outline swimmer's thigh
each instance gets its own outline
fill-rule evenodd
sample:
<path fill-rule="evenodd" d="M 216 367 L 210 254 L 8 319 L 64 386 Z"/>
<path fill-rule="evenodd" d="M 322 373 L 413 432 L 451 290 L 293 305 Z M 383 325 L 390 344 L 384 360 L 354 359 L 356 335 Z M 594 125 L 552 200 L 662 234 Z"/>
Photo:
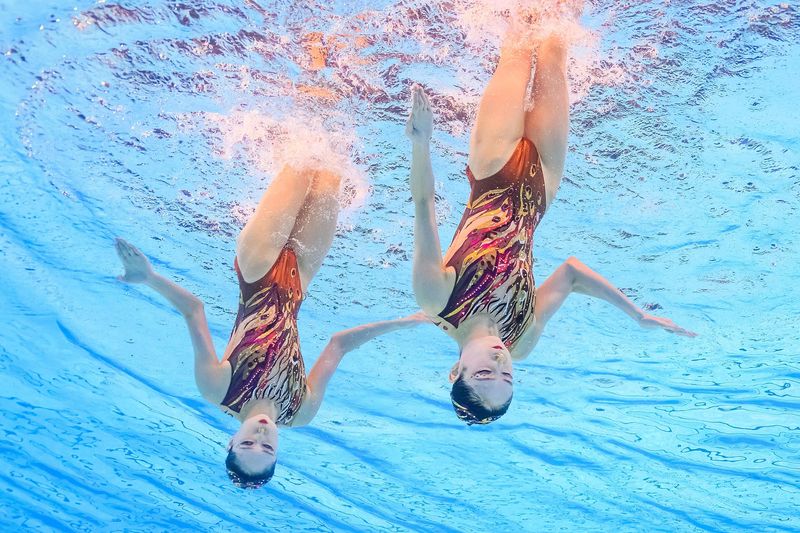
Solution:
<path fill-rule="evenodd" d="M 264 193 L 254 214 L 237 237 L 237 260 L 243 277 L 249 284 L 260 279 L 272 266 L 288 241 L 306 197 L 312 180 L 312 173 L 305 170 L 298 170 L 287 166 L 280 171 Z"/>
<path fill-rule="evenodd" d="M 304 291 L 321 266 L 323 261 L 326 256 L 334 238 L 338 214 L 340 206 L 337 198 L 341 180 L 340 175 L 327 171 L 317 171 L 308 194 L 297 218 L 297 222 L 291 234 L 289 241 L 297 256 L 303 289 Z"/>
<path fill-rule="evenodd" d="M 471 134 L 469 159 L 468 164 L 475 178 L 479 180 L 491 176 L 503 167 L 513 152 L 524 133 L 525 103 L 526 92 L 531 72 L 531 50 L 523 48 L 504 47 L 494 73 L 482 96 L 475 124 Z"/>
<path fill-rule="evenodd" d="M 534 107 L 525 117 L 525 136 L 532 141 L 537 148 L 542 162 L 547 196 L 547 206 L 551 205 L 561 182 L 566 157 L 569 126 L 569 99 L 567 77 L 567 47 L 560 37 L 551 37 L 543 42 L 538 49 L 534 85 Z"/>

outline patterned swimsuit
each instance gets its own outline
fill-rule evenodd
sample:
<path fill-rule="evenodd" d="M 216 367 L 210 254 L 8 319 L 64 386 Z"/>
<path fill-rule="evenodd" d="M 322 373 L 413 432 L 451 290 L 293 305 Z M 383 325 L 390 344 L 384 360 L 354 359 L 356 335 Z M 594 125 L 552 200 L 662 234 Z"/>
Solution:
<path fill-rule="evenodd" d="M 467 172 L 471 187 L 470 198 L 445 259 L 445 264 L 454 268 L 456 273 L 455 284 L 445 308 L 437 315 L 444 320 L 438 325 L 449 332 L 447 323 L 456 328 L 466 319 L 476 314 L 487 313 L 496 321 L 504 344 L 510 348 L 532 322 L 535 299 L 532 252 L 534 232 L 546 210 L 546 203 L 544 179 L 537 150 L 530 140 L 523 138 L 519 142 L 510 159 L 501 170 L 486 179 L 476 180 L 468 167 Z"/>
<path fill-rule="evenodd" d="M 228 359 L 232 370 L 230 386 L 220 406 L 229 414 L 239 413 L 248 402 L 254 399 L 268 398 L 274 400 L 279 411 L 276 423 L 285 425 L 290 422 L 302 404 L 306 391 L 306 378 L 303 360 L 300 351 L 297 322 L 297 316 L 303 297 L 295 251 L 285 246 L 272 268 L 255 283 L 247 283 L 243 278 L 236 259 L 233 264 L 239 281 L 240 295 L 238 312 L 231 336 L 234 347 Z"/>

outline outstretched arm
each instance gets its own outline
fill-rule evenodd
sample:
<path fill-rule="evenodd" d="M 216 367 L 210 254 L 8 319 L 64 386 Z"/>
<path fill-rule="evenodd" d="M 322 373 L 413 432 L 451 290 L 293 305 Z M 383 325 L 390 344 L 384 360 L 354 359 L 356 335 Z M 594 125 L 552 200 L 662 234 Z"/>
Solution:
<path fill-rule="evenodd" d="M 230 380 L 230 372 L 219 363 L 207 323 L 203 302 L 188 291 L 154 271 L 149 261 L 137 248 L 121 238 L 116 238 L 116 250 L 125 269 L 125 273 L 117 278 L 121 281 L 131 283 L 142 283 L 152 288 L 167 299 L 183 316 L 189 329 L 195 357 L 195 377 L 197 386 L 204 398 L 218 404 L 220 392 L 223 396 Z"/>
<path fill-rule="evenodd" d="M 514 348 L 515 356 L 526 357 L 538 341 L 545 325 L 556 312 L 571 293 L 583 294 L 607 301 L 622 311 L 644 328 L 661 328 L 671 333 L 694 338 L 696 334 L 675 324 L 672 320 L 647 314 L 607 280 L 574 257 L 569 257 L 537 290 L 535 309 L 535 323 L 533 328 L 526 332 Z"/>
<path fill-rule="evenodd" d="M 423 312 L 419 312 L 401 319 L 383 321 L 362 325 L 336 333 L 332 337 L 322 352 L 309 373 L 308 380 L 308 394 L 300 410 L 291 423 L 292 426 L 301 426 L 310 423 L 318 411 L 323 399 L 328 384 L 345 354 L 357 348 L 368 341 L 378 336 L 397 330 L 415 326 L 421 323 L 430 322 Z"/>
<path fill-rule="evenodd" d="M 430 154 L 430 141 L 432 130 L 432 113 L 430 103 L 421 87 L 415 84 L 412 88 L 413 98 L 412 109 L 406 128 L 406 135 L 412 140 L 412 158 L 410 182 L 415 209 L 413 280 L 413 287 L 417 303 L 425 310 L 435 314 L 445 307 L 453 283 L 444 267 L 435 214 L 435 203 L 434 182 Z"/>

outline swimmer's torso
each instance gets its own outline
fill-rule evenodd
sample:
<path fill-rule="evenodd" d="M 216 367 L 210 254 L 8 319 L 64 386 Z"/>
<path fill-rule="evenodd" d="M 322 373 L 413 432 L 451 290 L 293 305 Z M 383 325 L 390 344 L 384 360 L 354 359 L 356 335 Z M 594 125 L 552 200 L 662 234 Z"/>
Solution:
<path fill-rule="evenodd" d="M 498 325 L 501 338 L 509 350 L 532 322 L 535 299 L 532 252 L 534 232 L 546 209 L 544 178 L 537 150 L 530 140 L 523 138 L 519 142 L 510 159 L 500 171 L 485 179 L 475 180 L 471 170 L 466 168 L 471 187 L 469 201 L 444 260 L 445 266 L 455 268 L 455 283 L 445 308 L 439 314 L 437 324 L 451 336 L 462 322 L 477 314 L 489 314 Z"/>
<path fill-rule="evenodd" d="M 234 266 L 239 281 L 240 293 L 238 312 L 231 336 L 228 361 L 231 366 L 231 381 L 220 407 L 230 414 L 239 413 L 248 402 L 254 399 L 268 398 L 274 401 L 278 410 L 277 424 L 288 425 L 302 405 L 307 388 L 304 364 L 300 351 L 297 318 L 303 295 L 295 252 L 290 247 L 285 247 L 272 267 L 262 278 L 253 283 L 247 283 L 243 278 L 236 260 Z"/>

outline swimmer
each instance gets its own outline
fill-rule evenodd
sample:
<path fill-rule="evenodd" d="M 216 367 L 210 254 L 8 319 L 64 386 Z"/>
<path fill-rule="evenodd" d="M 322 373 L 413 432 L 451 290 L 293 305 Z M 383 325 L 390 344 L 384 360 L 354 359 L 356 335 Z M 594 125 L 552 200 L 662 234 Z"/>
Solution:
<path fill-rule="evenodd" d="M 567 259 L 542 285 L 534 287 L 532 251 L 534 232 L 558 191 L 565 163 L 568 129 L 567 45 L 562 37 L 553 34 L 528 47 L 508 39 L 503 43 L 498 64 L 480 102 L 476 123 L 472 132 L 466 174 L 472 190 L 449 250 L 442 256 L 435 214 L 434 178 L 431 164 L 432 104 L 421 87 L 412 87 L 412 108 L 405 132 L 413 144 L 410 183 L 415 208 L 413 286 L 417 302 L 441 329 L 458 343 L 460 356 L 449 372 L 452 405 L 458 417 L 468 424 L 486 424 L 503 416 L 511 403 L 513 388 L 513 361 L 525 359 L 537 343 L 545 326 L 570 294 L 579 293 L 608 301 L 645 328 L 658 328 L 683 336 L 696 336 L 667 318 L 656 317 L 643 311 L 612 284 L 573 256 Z M 526 93 L 534 60 L 536 65 L 533 81 L 533 109 L 526 110 Z"/>
<path fill-rule="evenodd" d="M 257 488 L 269 481 L 275 471 L 279 427 L 298 427 L 308 424 L 318 412 L 328 384 L 344 355 L 376 336 L 428 321 L 424 314 L 419 313 L 403 318 L 364 325 L 334 333 L 307 376 L 300 351 L 297 316 L 308 286 L 320 267 L 334 237 L 339 207 L 337 197 L 341 178 L 333 172 L 284 167 L 266 190 L 255 212 L 238 237 L 234 265 L 239 285 L 239 307 L 231 335 L 221 362 L 217 357 L 207 323 L 202 301 L 188 291 L 155 272 L 146 257 L 136 248 L 119 237 L 116 241 L 116 249 L 125 269 L 120 281 L 145 284 L 164 296 L 183 316 L 189 329 L 195 356 L 194 373 L 197 387 L 204 398 L 241 422 L 241 426 L 228 443 L 226 465 L 229 477 L 240 488 Z"/>

